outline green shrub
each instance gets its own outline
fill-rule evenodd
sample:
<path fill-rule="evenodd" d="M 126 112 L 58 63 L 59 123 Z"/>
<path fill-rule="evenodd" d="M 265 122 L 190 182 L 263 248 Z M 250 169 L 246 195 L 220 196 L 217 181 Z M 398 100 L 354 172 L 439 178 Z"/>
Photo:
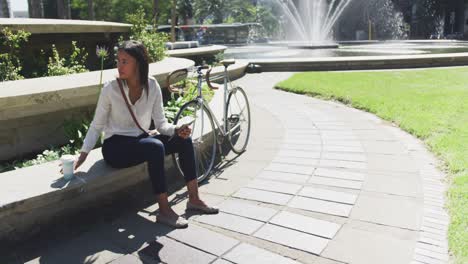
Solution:
<path fill-rule="evenodd" d="M 197 81 L 193 79 L 188 78 L 179 82 L 173 85 L 180 88 L 184 91 L 180 94 L 171 93 L 171 98 L 164 107 L 165 115 L 169 122 L 173 122 L 178 112 L 183 105 L 188 102 L 196 98 L 198 94 L 197 93 L 197 87 L 196 85 Z M 214 93 L 205 83 L 202 87 L 202 91 L 204 99 L 208 102 L 211 100 L 214 95 Z"/>
<path fill-rule="evenodd" d="M 126 18 L 127 21 L 132 24 L 131 33 L 130 39 L 136 40 L 142 42 L 148 50 L 148 54 L 150 58 L 150 62 L 156 62 L 164 59 L 167 48 L 166 48 L 165 44 L 169 39 L 168 34 L 164 33 L 158 33 L 154 28 L 147 26 L 151 24 L 145 17 L 145 11 L 141 6 L 136 13 L 127 15 Z"/>
<path fill-rule="evenodd" d="M 49 57 L 49 62 L 47 66 L 48 70 L 48 76 L 56 76 L 72 74 L 86 72 L 88 71 L 85 66 L 85 62 L 88 55 L 85 50 L 86 49 L 81 49 L 76 46 L 76 41 L 72 41 L 72 52 L 69 56 L 68 59 L 64 57 L 60 57 L 60 55 L 55 46 L 56 45 L 52 45 L 52 53 L 53 53 L 52 57 Z"/>
<path fill-rule="evenodd" d="M 0 41 L 0 45 L 7 47 L 7 53 L 0 53 L 0 81 L 19 80 L 24 78 L 20 73 L 22 69 L 21 63 L 19 57 L 20 48 L 23 43 L 27 42 L 29 37 L 31 33 L 21 30 L 15 31 L 11 31 L 7 26 L 1 30 Z"/>
<path fill-rule="evenodd" d="M 13 58 L 8 54 L 4 53 L 6 54 L 0 54 L 0 81 L 20 80 L 25 78 L 20 74 L 20 72 L 22 68 L 18 59 L 17 58 Z"/>

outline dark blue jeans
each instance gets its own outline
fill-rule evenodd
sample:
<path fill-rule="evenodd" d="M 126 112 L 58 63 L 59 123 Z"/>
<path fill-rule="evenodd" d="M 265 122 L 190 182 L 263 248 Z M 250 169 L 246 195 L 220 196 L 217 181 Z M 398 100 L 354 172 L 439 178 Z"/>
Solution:
<path fill-rule="evenodd" d="M 183 139 L 177 136 L 170 138 L 169 136 L 161 135 L 142 137 L 135 137 L 114 135 L 104 141 L 102 149 L 104 160 L 111 166 L 115 168 L 127 168 L 144 162 L 148 162 L 148 170 L 153 189 L 156 194 L 167 193 L 167 183 L 164 166 L 165 155 L 174 153 L 178 153 L 181 167 L 186 182 L 196 179 L 196 174 L 194 152 L 191 138 Z"/>

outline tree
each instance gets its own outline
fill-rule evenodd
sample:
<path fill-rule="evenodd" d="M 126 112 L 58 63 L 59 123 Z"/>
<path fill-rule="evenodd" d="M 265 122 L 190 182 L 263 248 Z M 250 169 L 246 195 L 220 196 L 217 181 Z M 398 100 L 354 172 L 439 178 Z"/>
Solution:
<path fill-rule="evenodd" d="M 43 4 L 41 0 L 28 0 L 28 4 L 29 16 L 31 18 L 44 18 L 44 15 Z"/>
<path fill-rule="evenodd" d="M 194 12 L 192 2 L 192 0 L 178 0 L 177 9 L 178 16 L 180 17 L 182 21 L 181 23 L 184 24 L 191 24 L 193 18 Z"/>
<path fill-rule="evenodd" d="M 94 3 L 94 1 L 92 0 L 88 0 L 88 19 L 91 20 L 95 20 Z"/>
<path fill-rule="evenodd" d="M 57 17 L 60 19 L 71 19 L 71 11 L 70 4 L 69 0 L 57 0 Z"/>
<path fill-rule="evenodd" d="M 10 16 L 10 11 L 9 2 L 6 0 L 0 0 L 0 17 L 4 17 L 9 18 Z"/>
<path fill-rule="evenodd" d="M 176 0 L 171 0 L 171 42 L 175 42 L 176 40 L 175 26 L 176 24 Z"/>
<path fill-rule="evenodd" d="M 228 4 L 230 0 L 195 0 L 194 7 L 195 11 L 195 15 L 197 22 L 201 24 L 205 22 L 210 19 L 212 23 L 216 24 L 223 23 L 225 15 L 225 12 L 228 8 Z"/>
<path fill-rule="evenodd" d="M 153 26 L 156 27 L 158 23 L 157 24 L 158 20 L 160 11 L 160 1 L 158 0 L 153 0 L 153 15 L 152 19 L 153 23 Z"/>

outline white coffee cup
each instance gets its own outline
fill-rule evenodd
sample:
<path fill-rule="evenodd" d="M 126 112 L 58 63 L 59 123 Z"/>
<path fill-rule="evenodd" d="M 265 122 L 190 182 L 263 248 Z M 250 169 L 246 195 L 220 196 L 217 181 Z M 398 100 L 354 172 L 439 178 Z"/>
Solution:
<path fill-rule="evenodd" d="M 73 172 L 74 166 L 75 157 L 71 155 L 63 155 L 60 160 L 61 160 L 62 164 L 63 173 L 65 181 L 66 180 L 71 180 L 73 176 Z"/>

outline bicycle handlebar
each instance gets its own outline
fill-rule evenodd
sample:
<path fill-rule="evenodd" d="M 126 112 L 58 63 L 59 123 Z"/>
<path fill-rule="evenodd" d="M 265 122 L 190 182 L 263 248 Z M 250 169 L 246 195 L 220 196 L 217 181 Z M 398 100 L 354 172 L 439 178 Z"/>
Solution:
<path fill-rule="evenodd" d="M 170 82 L 171 78 L 174 76 L 176 77 L 187 74 L 188 72 L 188 70 L 186 69 L 180 69 L 169 73 L 167 77 L 166 78 L 166 86 L 168 90 L 172 93 L 179 93 L 179 89 L 175 88 L 174 87 Z"/>
<path fill-rule="evenodd" d="M 213 90 L 216 90 L 220 88 L 215 84 L 214 86 L 211 82 L 210 79 L 210 74 L 213 68 L 211 68 L 207 71 L 206 76 L 206 82 L 209 88 Z"/>
<path fill-rule="evenodd" d="M 180 89 L 179 89 L 170 83 L 171 79 L 174 78 L 187 74 L 189 70 L 187 69 L 180 69 L 169 73 L 167 77 L 166 78 L 166 86 L 168 90 L 172 93 L 180 93 Z M 216 84 L 211 82 L 210 79 L 210 74 L 213 68 L 211 66 L 207 65 L 202 65 L 198 66 L 195 66 L 196 70 L 199 75 L 200 78 L 202 75 L 201 71 L 206 69 L 208 70 L 206 74 L 206 82 L 209 88 L 213 90 L 217 90 L 220 87 Z"/>

